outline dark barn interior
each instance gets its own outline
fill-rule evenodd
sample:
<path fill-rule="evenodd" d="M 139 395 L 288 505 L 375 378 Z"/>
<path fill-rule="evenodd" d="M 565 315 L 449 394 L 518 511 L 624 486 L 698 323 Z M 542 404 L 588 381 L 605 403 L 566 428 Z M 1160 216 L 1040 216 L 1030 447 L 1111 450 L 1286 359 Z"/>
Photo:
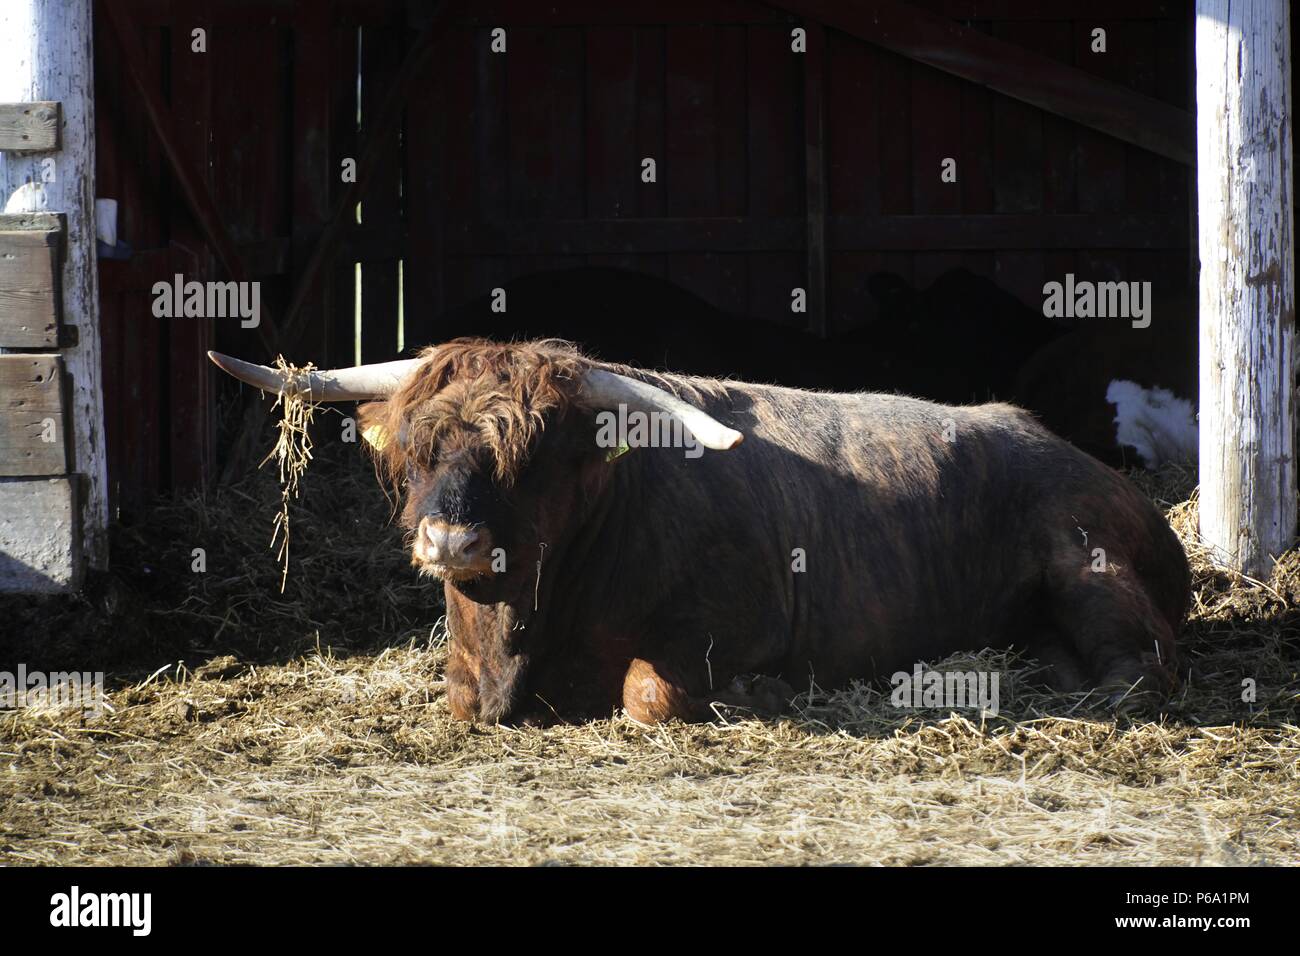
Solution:
<path fill-rule="evenodd" d="M 1043 4 L 1030 0 L 934 0 L 885 4 L 883 20 L 832 4 L 735 0 L 629 6 L 562 0 L 542 6 L 506 0 L 478 3 L 145 0 L 96 6 L 97 195 L 119 200 L 119 232 L 135 255 L 100 263 L 110 480 L 115 505 L 129 513 L 157 492 L 200 486 L 219 475 L 244 419 L 236 382 L 216 380 L 204 350 L 323 365 L 383 360 L 456 334 L 566 335 L 606 358 L 799 385 L 907 390 L 953 401 L 1009 397 L 1015 369 L 1062 329 L 1041 316 L 1043 282 L 1065 278 L 1151 281 L 1165 304 L 1189 287 L 1194 179 L 1189 173 L 1192 27 L 1188 5 L 1165 0 Z M 260 279 L 264 319 L 256 330 L 231 319 L 155 319 L 150 289 L 180 272 L 187 279 Z M 1194 343 L 1195 309 L 1165 316 L 1164 330 Z M 490 310 L 488 292 L 504 285 L 512 293 L 505 316 Z M 577 272 L 510 285 L 518 277 L 569 269 L 630 270 Z M 926 54 L 937 34 L 948 38 L 945 64 Z M 1106 81 L 1058 94 L 1062 78 Z M 493 29 L 504 28 L 509 55 L 492 52 Z M 793 29 L 806 29 L 807 53 L 791 52 Z M 191 52 L 194 28 L 207 30 L 206 53 Z M 347 158 L 359 161 L 357 185 L 342 181 Z M 956 159 L 956 182 L 940 177 L 944 159 Z M 1096 27 L 1106 30 L 1106 52 L 1092 52 Z M 643 158 L 655 160 L 655 181 L 643 182 Z M 804 289 L 805 310 L 793 311 L 792 289 Z"/>

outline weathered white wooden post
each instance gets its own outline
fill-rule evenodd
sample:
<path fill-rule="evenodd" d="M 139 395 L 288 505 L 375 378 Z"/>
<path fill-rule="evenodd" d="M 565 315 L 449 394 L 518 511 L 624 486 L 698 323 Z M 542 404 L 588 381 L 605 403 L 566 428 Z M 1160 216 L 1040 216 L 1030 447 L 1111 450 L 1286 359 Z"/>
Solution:
<path fill-rule="evenodd" d="M 93 568 L 107 563 L 107 485 L 101 379 L 101 357 L 94 211 L 95 189 L 95 150 L 93 96 L 92 0 L 4 0 L 0 5 L 0 103 L 51 101 L 61 104 L 61 132 L 58 151 L 0 152 L 0 206 L 7 213 L 49 212 L 66 216 L 66 249 L 61 270 L 63 325 L 67 335 L 59 351 L 71 386 L 70 403 L 72 434 L 70 470 L 80 476 L 81 552 Z"/>
<path fill-rule="evenodd" d="M 1197 142 L 1200 282 L 1200 533 L 1220 562 L 1254 576 L 1267 576 L 1273 557 L 1293 543 L 1297 519 L 1294 450 L 1294 377 L 1292 351 L 1294 318 L 1293 201 L 1289 4 L 1271 0 L 1197 0 L 1196 43 Z"/>

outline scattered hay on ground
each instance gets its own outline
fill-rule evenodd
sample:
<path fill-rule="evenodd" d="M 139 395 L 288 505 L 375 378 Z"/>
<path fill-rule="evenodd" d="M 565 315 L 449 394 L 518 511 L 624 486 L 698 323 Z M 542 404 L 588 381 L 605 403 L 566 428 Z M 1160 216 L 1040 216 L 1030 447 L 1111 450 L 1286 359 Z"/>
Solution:
<path fill-rule="evenodd" d="M 441 691 L 445 649 L 436 595 L 410 572 L 382 497 L 363 465 L 325 453 L 304 480 L 324 482 L 300 504 L 298 533 L 304 555 L 280 597 L 260 518 L 279 493 L 272 478 L 258 476 L 208 497 L 165 503 L 144 523 L 121 530 L 115 554 L 122 580 L 82 603 L 19 606 L 18 620 L 42 632 L 23 649 L 29 666 L 86 655 L 87 634 L 108 643 L 112 711 L 93 717 L 66 710 L 0 711 L 0 861 L 12 863 L 486 863 L 1283 864 L 1300 862 L 1300 640 L 1296 620 L 1300 559 L 1286 554 L 1268 582 L 1252 583 L 1209 567 L 1194 543 L 1195 501 L 1186 472 L 1134 477 L 1166 509 L 1194 559 L 1193 610 L 1181 644 L 1186 683 L 1160 722 L 1117 723 L 1087 695 L 1054 696 L 1034 684 L 1031 664 L 994 651 L 950 658 L 944 669 L 997 670 L 1003 677 L 999 716 L 898 710 L 883 683 L 805 697 L 785 720 L 758 721 L 733 713 L 711 725 L 643 727 L 623 717 L 538 729 L 473 727 L 450 719 Z M 102 624 L 105 594 L 118 594 L 117 626 L 131 621 L 145 632 L 131 637 Z M 212 543 L 208 575 L 178 571 L 199 540 Z M 163 582 L 140 582 L 144 561 Z M 1242 700 L 1247 679 L 1255 681 L 1255 700 Z M 51 627 L 73 629 L 55 641 Z"/>

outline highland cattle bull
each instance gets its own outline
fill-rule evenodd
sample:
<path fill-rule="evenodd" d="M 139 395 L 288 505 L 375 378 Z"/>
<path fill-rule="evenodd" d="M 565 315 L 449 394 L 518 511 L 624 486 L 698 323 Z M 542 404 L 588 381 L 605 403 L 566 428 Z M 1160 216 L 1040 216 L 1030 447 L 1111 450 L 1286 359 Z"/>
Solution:
<path fill-rule="evenodd" d="M 401 490 L 415 567 L 444 583 L 450 639 L 446 689 L 452 714 L 463 720 L 520 720 L 535 714 L 608 714 L 619 705 L 640 721 L 709 719 L 714 701 L 774 712 L 811 681 L 826 689 L 900 670 L 965 649 L 1015 646 L 1049 665 L 1059 687 L 1099 687 L 1119 697 L 1164 692 L 1173 684 L 1175 641 L 1188 599 L 1188 569 L 1182 547 L 1158 511 L 1121 476 L 1048 432 L 1027 413 L 1008 405 L 950 407 L 896 395 L 822 393 L 656 373 L 594 361 L 562 342 L 503 344 L 458 339 L 407 361 L 312 373 L 306 385 L 315 401 L 377 399 L 359 410 L 384 475 Z M 219 367 L 271 393 L 285 387 L 278 371 L 213 354 Z"/>

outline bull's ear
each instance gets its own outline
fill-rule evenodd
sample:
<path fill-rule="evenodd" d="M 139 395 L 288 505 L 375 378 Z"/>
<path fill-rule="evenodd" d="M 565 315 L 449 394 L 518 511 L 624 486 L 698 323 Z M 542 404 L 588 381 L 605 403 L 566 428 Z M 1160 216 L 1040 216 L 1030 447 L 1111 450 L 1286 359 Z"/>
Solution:
<path fill-rule="evenodd" d="M 388 444 L 390 439 L 387 431 L 382 424 L 374 424 L 362 430 L 362 438 L 377 451 L 383 451 Z"/>
<path fill-rule="evenodd" d="M 377 451 L 382 451 L 388 444 L 392 437 L 385 423 L 387 418 L 388 404 L 385 400 L 361 404 L 357 410 L 357 417 L 363 439 Z"/>

